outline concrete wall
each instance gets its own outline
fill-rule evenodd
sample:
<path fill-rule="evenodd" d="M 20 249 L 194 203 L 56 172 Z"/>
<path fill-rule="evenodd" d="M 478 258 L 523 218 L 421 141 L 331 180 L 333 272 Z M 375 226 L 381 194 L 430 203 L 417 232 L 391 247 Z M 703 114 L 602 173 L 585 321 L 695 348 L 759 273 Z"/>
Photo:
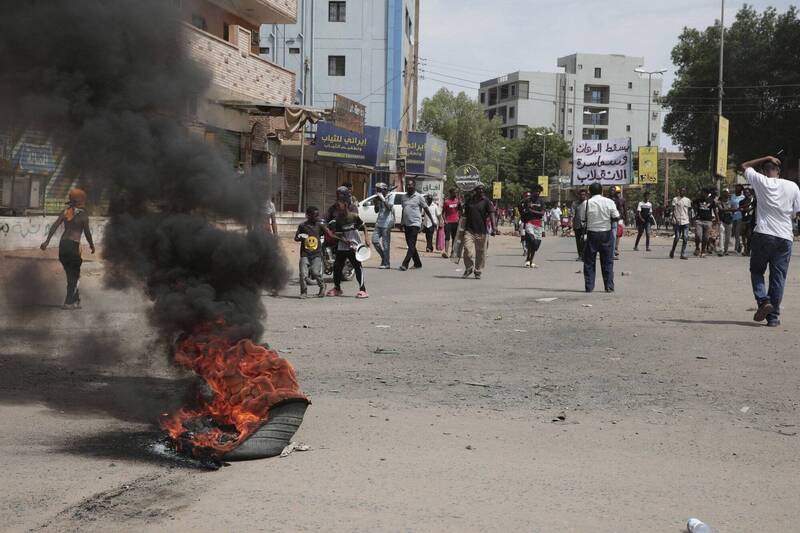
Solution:
<path fill-rule="evenodd" d="M 53 223 L 57 220 L 57 216 L 35 217 L 0 217 L 0 251 L 5 251 L 23 249 L 37 249 L 45 239 Z M 90 223 L 93 239 L 96 245 L 102 243 L 108 218 L 100 217 L 91 217 Z M 57 248 L 62 230 L 58 229 L 50 245 Z"/>

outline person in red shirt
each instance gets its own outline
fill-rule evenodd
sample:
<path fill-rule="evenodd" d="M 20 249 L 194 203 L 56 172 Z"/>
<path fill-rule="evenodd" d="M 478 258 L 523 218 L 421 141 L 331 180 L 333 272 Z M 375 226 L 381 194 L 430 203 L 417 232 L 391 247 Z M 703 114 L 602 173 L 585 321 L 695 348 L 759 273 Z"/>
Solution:
<path fill-rule="evenodd" d="M 453 253 L 453 247 L 455 240 L 460 218 L 461 202 L 455 188 L 449 188 L 449 197 L 444 200 L 443 205 L 443 218 L 445 226 L 445 247 L 441 257 L 445 258 L 452 257 Z"/>

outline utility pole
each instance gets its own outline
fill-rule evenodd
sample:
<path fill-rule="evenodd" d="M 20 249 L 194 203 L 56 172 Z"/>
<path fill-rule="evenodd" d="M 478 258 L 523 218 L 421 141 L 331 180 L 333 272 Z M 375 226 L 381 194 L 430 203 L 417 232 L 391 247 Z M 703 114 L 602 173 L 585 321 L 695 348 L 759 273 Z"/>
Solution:
<path fill-rule="evenodd" d="M 304 172 L 305 168 L 304 161 L 304 151 L 306 132 L 307 122 L 303 122 L 301 129 L 301 134 L 299 176 L 298 210 L 303 213 L 304 209 L 303 203 L 304 201 Z M 303 92 L 303 106 L 306 102 L 308 97 L 308 85 L 310 69 L 310 61 L 307 57 L 304 61 Z"/>
<path fill-rule="evenodd" d="M 722 112 L 724 89 L 724 79 L 723 75 L 724 71 L 724 42 L 725 30 L 724 19 L 725 1 L 721 0 L 720 35 L 719 64 L 718 104 L 717 127 L 717 136 L 713 145 L 718 146 L 718 139 L 720 123 L 720 119 L 722 116 Z M 718 195 L 720 193 L 722 181 L 720 177 L 716 176 L 717 188 Z M 717 174 L 715 170 L 712 170 L 712 176 Z M 712 161 L 712 169 L 716 166 Z M 712 153 L 716 153 L 717 150 L 713 150 Z"/>
<path fill-rule="evenodd" d="M 405 74 L 401 120 L 401 137 L 399 149 L 399 158 L 403 160 L 407 168 L 409 144 L 409 117 L 408 113 L 412 102 L 411 95 L 412 87 L 412 80 L 416 80 L 418 57 L 418 41 L 416 39 L 412 48 L 411 61 L 407 61 L 405 67 Z M 405 190 L 405 171 L 400 171 L 401 190 Z M 418 20 L 419 6 L 420 0 L 415 0 L 415 20 Z"/>
<path fill-rule="evenodd" d="M 418 121 L 418 84 L 419 42 L 420 3 L 420 0 L 415 0 L 414 34 L 414 50 L 413 54 L 414 58 L 414 74 L 413 97 L 413 103 L 412 126 L 414 131 L 417 131 Z"/>

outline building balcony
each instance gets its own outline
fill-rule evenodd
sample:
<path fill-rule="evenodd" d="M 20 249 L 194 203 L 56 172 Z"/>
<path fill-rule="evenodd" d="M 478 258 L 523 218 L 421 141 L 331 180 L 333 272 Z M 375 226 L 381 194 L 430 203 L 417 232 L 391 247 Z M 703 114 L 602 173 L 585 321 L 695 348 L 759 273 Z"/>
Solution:
<path fill-rule="evenodd" d="M 189 56 L 206 67 L 213 75 L 212 84 L 223 90 L 225 99 L 272 103 L 292 103 L 295 95 L 296 82 L 294 73 L 269 62 L 251 52 L 252 32 L 240 26 L 230 26 L 230 42 L 214 36 L 189 24 L 184 24 L 184 37 Z M 261 2 L 240 2 L 244 4 Z"/>
<path fill-rule="evenodd" d="M 255 25 L 266 24 L 292 24 L 297 22 L 297 0 L 208 0 L 226 10 L 236 13 Z"/>

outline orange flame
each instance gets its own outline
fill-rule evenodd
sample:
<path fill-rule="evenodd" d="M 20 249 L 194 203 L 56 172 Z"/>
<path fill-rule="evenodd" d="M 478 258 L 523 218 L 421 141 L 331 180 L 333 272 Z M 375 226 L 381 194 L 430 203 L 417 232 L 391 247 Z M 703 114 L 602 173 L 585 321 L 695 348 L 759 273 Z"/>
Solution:
<path fill-rule="evenodd" d="M 234 449 L 242 443 L 266 422 L 270 408 L 287 400 L 298 399 L 307 400 L 300 390 L 293 367 L 276 353 L 247 339 L 234 342 L 222 336 L 206 334 L 202 331 L 177 342 L 175 356 L 176 365 L 192 370 L 206 381 L 213 394 L 212 400 L 201 399 L 199 408 L 193 410 L 183 409 L 171 415 L 164 415 L 160 425 L 176 443 L 178 449 L 200 455 L 220 456 Z M 211 330 L 209 325 L 200 330 Z M 198 423 L 205 426 L 198 429 Z"/>

